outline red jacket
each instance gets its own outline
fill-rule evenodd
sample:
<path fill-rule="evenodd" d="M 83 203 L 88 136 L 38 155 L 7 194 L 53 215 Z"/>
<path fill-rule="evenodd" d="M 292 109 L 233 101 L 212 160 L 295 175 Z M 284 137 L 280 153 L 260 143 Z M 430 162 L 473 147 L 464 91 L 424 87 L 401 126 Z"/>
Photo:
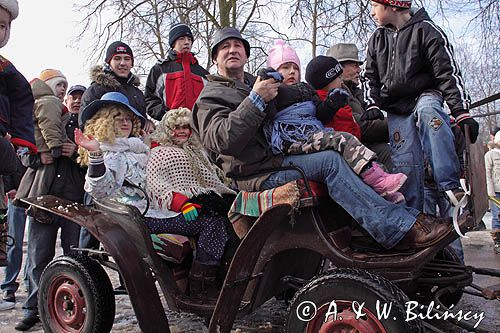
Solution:
<path fill-rule="evenodd" d="M 145 91 L 146 110 L 149 115 L 159 121 L 168 110 L 183 107 L 192 108 L 204 85 L 203 80 L 208 73 L 204 68 L 199 65 L 197 60 L 192 53 L 178 53 L 171 50 L 167 58 L 160 61 L 152 67 L 147 80 Z"/>
<path fill-rule="evenodd" d="M 341 108 L 337 111 L 332 119 L 326 123 L 324 123 L 325 127 L 333 128 L 334 130 L 342 132 L 347 132 L 352 134 L 361 140 L 361 129 L 355 120 L 353 116 L 351 107 L 347 104 L 345 107 Z M 328 92 L 323 90 L 317 90 L 318 95 L 322 100 L 326 99 Z"/>

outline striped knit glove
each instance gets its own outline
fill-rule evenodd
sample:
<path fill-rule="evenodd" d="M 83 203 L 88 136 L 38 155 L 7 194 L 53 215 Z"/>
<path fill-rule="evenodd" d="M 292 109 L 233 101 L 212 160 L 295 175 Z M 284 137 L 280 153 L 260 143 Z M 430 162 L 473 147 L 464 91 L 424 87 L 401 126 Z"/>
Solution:
<path fill-rule="evenodd" d="M 201 205 L 188 202 L 181 207 L 181 211 L 185 219 L 189 222 L 193 221 L 197 218 L 199 214 L 197 210 L 201 208 Z"/>

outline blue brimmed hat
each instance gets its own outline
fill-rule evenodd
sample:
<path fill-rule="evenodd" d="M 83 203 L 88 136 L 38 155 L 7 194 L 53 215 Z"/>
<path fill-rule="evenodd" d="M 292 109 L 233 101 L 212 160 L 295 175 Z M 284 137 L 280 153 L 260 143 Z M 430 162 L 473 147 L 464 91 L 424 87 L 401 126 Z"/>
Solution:
<path fill-rule="evenodd" d="M 108 92 L 101 97 L 101 99 L 93 101 L 89 104 L 81 111 L 80 122 L 80 128 L 83 130 L 86 122 L 90 119 L 103 107 L 107 105 L 119 105 L 124 107 L 131 111 L 132 113 L 140 119 L 141 123 L 141 127 L 144 127 L 146 119 L 138 110 L 131 106 L 127 97 L 123 94 L 119 92 Z"/>

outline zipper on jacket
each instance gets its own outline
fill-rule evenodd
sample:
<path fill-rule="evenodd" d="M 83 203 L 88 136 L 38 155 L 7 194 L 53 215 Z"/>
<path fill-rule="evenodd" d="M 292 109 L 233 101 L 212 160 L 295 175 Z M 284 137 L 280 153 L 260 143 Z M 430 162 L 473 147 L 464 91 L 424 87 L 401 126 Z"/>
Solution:
<path fill-rule="evenodd" d="M 391 57 L 390 62 L 391 60 L 390 67 L 390 76 L 389 81 L 388 90 L 392 88 L 392 83 L 394 75 L 395 65 L 395 53 L 397 41 L 398 31 L 396 31 L 393 36 L 393 44 L 392 48 Z M 389 95 L 389 90 L 388 93 Z"/>

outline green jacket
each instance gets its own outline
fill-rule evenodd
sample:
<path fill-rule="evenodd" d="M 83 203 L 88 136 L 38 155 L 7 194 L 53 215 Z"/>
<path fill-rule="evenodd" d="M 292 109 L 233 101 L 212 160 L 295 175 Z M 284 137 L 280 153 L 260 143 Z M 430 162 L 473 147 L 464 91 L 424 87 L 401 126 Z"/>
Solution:
<path fill-rule="evenodd" d="M 37 147 L 39 153 L 44 152 L 49 152 L 51 149 L 61 147 L 67 140 L 65 126 L 69 118 L 69 112 L 62 112 L 65 108 L 60 99 L 55 96 L 52 90 L 46 83 L 39 79 L 35 79 L 31 83 L 34 99 L 35 97 L 34 111 L 35 139 Z"/>
<path fill-rule="evenodd" d="M 207 150 L 212 160 L 225 172 L 227 176 L 234 179 L 239 189 L 252 191 L 259 190 L 262 183 L 269 177 L 269 173 L 255 176 L 254 174 L 264 169 L 280 166 L 283 158 L 281 155 L 273 155 L 269 145 L 266 140 L 261 126 L 266 118 L 267 113 L 261 111 L 247 98 L 256 79 L 249 74 L 245 73 L 245 80 L 249 85 L 216 75 L 207 75 L 208 82 L 204 87 L 194 106 L 192 114 L 192 128 L 200 137 L 202 144 Z"/>

